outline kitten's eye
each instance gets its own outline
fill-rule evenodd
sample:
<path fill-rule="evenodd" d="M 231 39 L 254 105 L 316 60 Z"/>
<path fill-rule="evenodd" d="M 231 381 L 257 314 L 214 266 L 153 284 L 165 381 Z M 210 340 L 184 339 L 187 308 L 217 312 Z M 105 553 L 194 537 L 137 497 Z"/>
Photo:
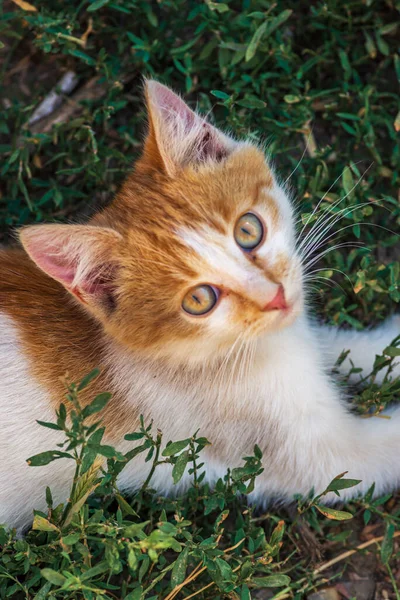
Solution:
<path fill-rule="evenodd" d="M 183 299 L 182 304 L 182 308 L 191 315 L 196 316 L 200 316 L 209 313 L 215 305 L 218 299 L 217 293 L 212 286 L 204 284 L 203 285 L 199 285 L 189 290 Z"/>
<path fill-rule="evenodd" d="M 238 220 L 235 226 L 234 233 L 235 240 L 240 247 L 245 250 L 253 250 L 263 242 L 265 230 L 263 224 L 259 218 L 254 213 L 248 212 L 241 216 Z"/>

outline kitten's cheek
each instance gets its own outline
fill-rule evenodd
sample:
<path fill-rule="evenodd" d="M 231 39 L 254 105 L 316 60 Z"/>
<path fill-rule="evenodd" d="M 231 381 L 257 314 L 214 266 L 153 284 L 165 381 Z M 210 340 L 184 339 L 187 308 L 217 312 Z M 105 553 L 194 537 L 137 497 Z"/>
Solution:
<path fill-rule="evenodd" d="M 221 333 L 226 334 L 227 329 L 231 327 L 232 311 L 231 303 L 230 298 L 226 297 L 222 297 L 219 302 L 218 305 L 209 317 L 205 325 L 209 333 L 213 335 L 218 335 Z"/>

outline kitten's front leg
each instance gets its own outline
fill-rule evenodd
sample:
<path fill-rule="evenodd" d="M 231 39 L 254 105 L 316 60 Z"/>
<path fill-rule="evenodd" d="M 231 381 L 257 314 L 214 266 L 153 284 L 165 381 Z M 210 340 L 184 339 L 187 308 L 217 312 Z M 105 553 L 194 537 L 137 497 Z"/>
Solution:
<path fill-rule="evenodd" d="M 317 328 L 317 336 L 319 340 L 329 368 L 333 367 L 340 354 L 344 351 L 351 350 L 345 361 L 340 366 L 340 372 L 347 375 L 351 367 L 351 362 L 358 368 L 362 368 L 362 372 L 361 376 L 367 376 L 372 370 L 376 355 L 381 355 L 383 351 L 400 333 L 400 316 L 394 316 L 376 328 L 362 331 L 346 330 L 341 330 L 333 327 L 323 326 Z M 385 374 L 385 370 L 378 372 L 377 381 L 382 381 Z M 400 365 L 398 365 L 394 372 L 394 376 L 400 376 Z M 351 380 L 355 382 L 360 378 L 358 374 L 352 376 Z"/>
<path fill-rule="evenodd" d="M 260 436 L 253 437 L 262 449 L 264 471 L 257 492 L 261 500 L 267 496 L 291 500 L 295 494 L 308 495 L 312 489 L 320 494 L 336 476 L 347 471 L 347 477 L 363 481 L 357 488 L 346 490 L 340 496 L 347 498 L 367 491 L 375 482 L 377 494 L 400 487 L 400 406 L 385 413 L 389 418 L 376 417 L 364 418 L 350 412 L 348 404 L 338 388 L 320 367 L 320 356 L 317 335 L 310 339 L 308 330 L 300 328 L 281 336 L 280 352 L 271 352 L 265 365 L 265 388 L 267 400 L 264 405 L 267 418 L 264 423 L 260 417 Z M 380 338 L 379 344 L 383 345 L 387 342 Z M 390 333 L 388 337 L 390 341 L 394 336 Z M 274 340 L 276 349 L 279 340 Z"/>
<path fill-rule="evenodd" d="M 315 398 L 314 409 L 303 414 L 292 415 L 293 419 L 290 427 L 282 427 L 281 446 L 275 448 L 273 457 L 266 455 L 264 462 L 265 471 L 263 475 L 264 483 L 255 491 L 258 495 L 277 496 L 291 501 L 297 493 L 307 497 L 312 490 L 316 494 L 322 492 L 335 477 L 347 471 L 346 477 L 362 481 L 357 487 L 341 491 L 340 499 L 331 494 L 322 501 L 331 502 L 351 498 L 360 494 L 365 494 L 375 483 L 375 495 L 400 488 L 400 407 L 387 414 L 391 419 L 374 417 L 366 419 L 350 413 L 338 398 L 331 397 L 326 404 L 323 398 Z"/>

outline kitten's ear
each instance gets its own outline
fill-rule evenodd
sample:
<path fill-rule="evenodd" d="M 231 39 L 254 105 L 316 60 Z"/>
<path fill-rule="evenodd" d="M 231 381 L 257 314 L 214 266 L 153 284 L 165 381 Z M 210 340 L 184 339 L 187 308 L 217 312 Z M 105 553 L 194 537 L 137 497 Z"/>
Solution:
<path fill-rule="evenodd" d="M 84 305 L 91 309 L 95 313 L 109 313 L 114 305 L 114 291 L 115 277 L 118 264 L 117 253 L 122 237 L 112 229 L 86 225 L 45 225 L 24 227 L 20 232 L 20 240 L 25 250 L 36 265 L 51 277 L 59 282 Z"/>
<path fill-rule="evenodd" d="M 210 160 L 220 161 L 233 151 L 237 145 L 235 141 L 225 135 L 188 107 L 186 103 L 176 94 L 167 87 L 154 80 L 147 80 L 146 85 L 146 96 L 149 124 L 149 131 L 144 150 L 144 160 L 150 163 L 152 167 L 165 172 L 173 177 L 180 168 L 189 164 L 194 164 Z"/>

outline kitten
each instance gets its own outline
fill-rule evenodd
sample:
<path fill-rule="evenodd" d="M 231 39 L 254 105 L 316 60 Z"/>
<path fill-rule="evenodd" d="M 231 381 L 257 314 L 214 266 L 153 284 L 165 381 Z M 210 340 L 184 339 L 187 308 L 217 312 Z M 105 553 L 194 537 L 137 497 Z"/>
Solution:
<path fill-rule="evenodd" d="M 125 449 L 122 436 L 137 429 L 140 413 L 163 429 L 165 441 L 189 437 L 197 428 L 214 443 L 204 451 L 208 479 L 213 482 L 258 444 L 263 452 L 264 473 L 258 478 L 254 499 L 260 503 L 271 497 L 289 501 L 295 494 L 324 489 L 333 477 L 344 471 L 363 481 L 355 492 L 365 492 L 375 480 L 377 493 L 400 484 L 400 409 L 391 410 L 391 419 L 362 419 L 349 412 L 339 390 L 327 374 L 342 350 L 350 348 L 353 361 L 368 372 L 376 355 L 400 332 L 399 322 L 391 320 L 374 332 L 352 333 L 311 325 L 305 311 L 301 258 L 296 249 L 292 207 L 284 189 L 280 187 L 262 152 L 251 143 L 234 141 L 191 110 L 178 96 L 161 84 L 150 80 L 146 85 L 149 129 L 142 156 L 111 205 L 85 225 L 40 225 L 23 228 L 19 235 L 23 248 L 2 250 L 0 259 L 0 522 L 22 529 L 32 521 L 32 509 L 45 509 L 44 486 L 50 485 L 56 502 L 66 500 L 72 476 L 70 460 L 59 460 L 46 467 L 32 468 L 25 462 L 29 456 L 55 447 L 62 437 L 56 431 L 40 427 L 34 419 L 51 420 L 65 392 L 60 377 L 68 371 L 76 382 L 97 366 L 102 369 L 101 378 L 87 391 L 86 403 L 99 391 L 111 391 L 114 396 L 103 417 L 109 442 Z M 121 472 L 120 488 L 132 491 L 143 481 L 150 467 L 138 458 Z M 165 494 L 173 490 L 167 470 L 157 469 L 153 486 Z M 344 490 L 343 497 L 349 497 L 355 490 Z"/>

